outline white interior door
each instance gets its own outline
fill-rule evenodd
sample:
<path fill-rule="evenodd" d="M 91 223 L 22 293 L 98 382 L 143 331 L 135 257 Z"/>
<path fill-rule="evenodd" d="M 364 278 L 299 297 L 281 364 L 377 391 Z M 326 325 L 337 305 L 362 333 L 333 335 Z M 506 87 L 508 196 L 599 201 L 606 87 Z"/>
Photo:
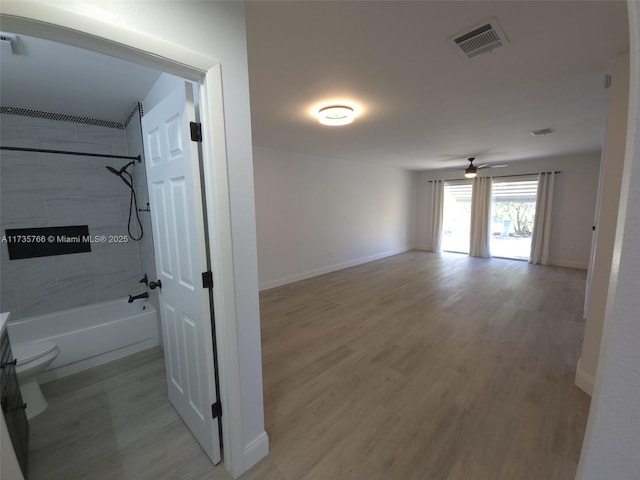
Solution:
<path fill-rule="evenodd" d="M 203 213 L 197 144 L 191 141 L 189 123 L 195 120 L 192 86 L 185 83 L 185 89 L 175 91 L 142 117 L 142 125 L 146 167 L 158 279 L 162 282 L 159 297 L 169 399 L 212 461 L 216 464 L 221 460 L 218 421 L 212 416 L 212 406 L 216 401 L 213 341 L 208 290 L 202 287 L 202 272 L 207 271 Z"/>

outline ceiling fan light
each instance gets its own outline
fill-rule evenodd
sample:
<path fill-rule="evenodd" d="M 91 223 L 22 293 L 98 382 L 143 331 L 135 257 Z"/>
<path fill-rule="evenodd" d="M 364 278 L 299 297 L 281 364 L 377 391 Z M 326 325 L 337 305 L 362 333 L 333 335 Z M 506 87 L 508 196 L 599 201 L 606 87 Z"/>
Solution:
<path fill-rule="evenodd" d="M 477 167 L 472 164 L 472 159 L 470 159 L 470 165 L 465 171 L 465 177 L 468 178 L 473 178 L 477 176 Z"/>
<path fill-rule="evenodd" d="M 335 126 L 346 125 L 353 122 L 355 115 L 353 108 L 343 105 L 332 105 L 320 109 L 317 114 L 319 122 L 324 125 Z"/>

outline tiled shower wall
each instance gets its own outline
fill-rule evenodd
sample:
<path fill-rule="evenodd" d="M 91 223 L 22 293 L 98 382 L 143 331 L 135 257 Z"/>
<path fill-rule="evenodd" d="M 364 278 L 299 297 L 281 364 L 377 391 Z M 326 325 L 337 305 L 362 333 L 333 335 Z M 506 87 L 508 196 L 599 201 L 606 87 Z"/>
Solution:
<path fill-rule="evenodd" d="M 2 151 L 0 157 L 0 227 L 4 236 L 5 229 L 49 226 L 88 225 L 90 235 L 126 235 L 129 206 L 129 190 L 121 180 L 105 169 L 106 164 L 118 169 L 125 165 L 126 160 L 35 153 Z M 6 242 L 0 245 L 0 311 L 10 311 L 15 319 L 124 297 L 145 291 L 138 282 L 141 276 L 139 245 L 136 241 L 127 243 L 92 243 L 92 252 L 27 259 L 9 260 Z M 124 155 L 128 155 L 125 130 L 86 125 L 69 122 L 3 114 L 0 118 L 1 145 Z"/>
<path fill-rule="evenodd" d="M 149 281 L 154 281 L 158 278 L 156 273 L 152 229 L 150 212 L 140 212 L 140 220 L 142 224 L 144 234 L 139 244 L 141 275 L 147 274 Z M 128 155 L 141 155 L 144 160 L 143 145 L 139 111 L 134 114 L 125 130 L 127 148 L 129 152 Z M 134 184 L 137 195 L 139 208 L 146 209 L 148 200 L 148 193 L 144 161 L 143 163 L 137 163 L 133 169 L 135 182 Z M 158 289 L 149 291 L 149 300 L 159 312 L 159 306 Z"/>

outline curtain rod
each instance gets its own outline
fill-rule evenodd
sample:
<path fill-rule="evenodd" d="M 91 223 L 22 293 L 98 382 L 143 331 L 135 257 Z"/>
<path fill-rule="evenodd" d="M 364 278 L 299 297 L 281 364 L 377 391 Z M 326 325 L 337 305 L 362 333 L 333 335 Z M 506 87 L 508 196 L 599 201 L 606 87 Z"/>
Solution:
<path fill-rule="evenodd" d="M 44 153 L 61 154 L 83 156 L 106 158 L 110 158 L 132 160 L 136 160 L 141 163 L 141 155 L 133 156 L 116 155 L 108 154 L 104 154 L 88 153 L 73 151 L 54 150 L 44 149 L 30 148 L 16 147 L 0 146 L 0 150 L 17 151 Z"/>
<path fill-rule="evenodd" d="M 552 173 L 559 174 L 563 172 L 561 171 L 555 171 L 551 172 L 543 172 L 528 174 L 524 174 L 504 175 L 500 176 L 484 177 L 479 177 L 482 178 L 502 178 L 513 177 L 530 176 L 539 175 L 539 173 Z M 462 178 L 464 179 L 444 179 L 440 181 L 448 182 L 452 181 L 469 180 L 473 180 L 471 179 L 466 179 Z M 429 180 L 426 182 L 431 183 L 439 180 Z"/>

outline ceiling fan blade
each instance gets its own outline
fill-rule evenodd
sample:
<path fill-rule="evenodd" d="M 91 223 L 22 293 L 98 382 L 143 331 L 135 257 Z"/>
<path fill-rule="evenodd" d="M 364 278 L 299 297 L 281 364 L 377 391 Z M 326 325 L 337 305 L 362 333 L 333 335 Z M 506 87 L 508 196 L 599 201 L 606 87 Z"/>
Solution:
<path fill-rule="evenodd" d="M 479 165 L 475 168 L 482 169 L 480 168 L 485 168 L 489 166 L 489 164 L 484 163 L 486 164 Z"/>
<path fill-rule="evenodd" d="M 501 168 L 508 167 L 508 165 L 506 164 L 501 164 L 497 165 L 493 165 L 487 167 L 489 168 Z"/>

